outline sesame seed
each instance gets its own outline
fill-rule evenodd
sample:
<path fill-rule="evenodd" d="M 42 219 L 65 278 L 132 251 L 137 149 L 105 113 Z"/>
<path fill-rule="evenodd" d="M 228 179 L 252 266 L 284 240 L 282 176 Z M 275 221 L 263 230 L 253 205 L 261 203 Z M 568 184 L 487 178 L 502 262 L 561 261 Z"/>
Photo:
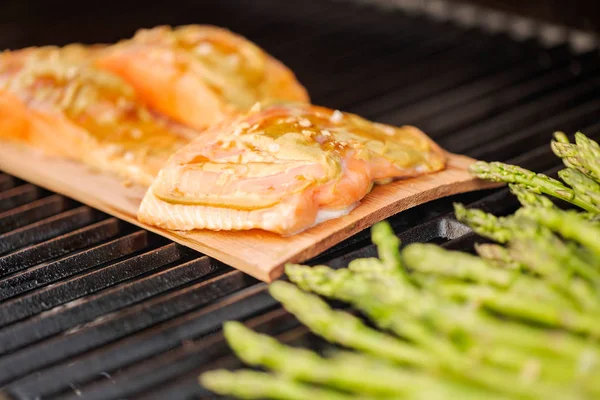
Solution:
<path fill-rule="evenodd" d="M 260 102 L 256 102 L 250 109 L 250 112 L 257 112 L 261 111 L 261 104 Z"/>
<path fill-rule="evenodd" d="M 205 42 L 200 44 L 195 48 L 195 52 L 200 55 L 206 55 L 212 52 L 213 48 L 212 44 Z"/>
<path fill-rule="evenodd" d="M 331 135 L 330 131 L 326 130 L 321 130 L 322 135 L 325 136 L 331 136 Z"/>
<path fill-rule="evenodd" d="M 130 133 L 133 138 L 137 139 L 141 138 L 142 134 L 141 130 L 136 128 L 135 128 L 131 130 Z"/>
<path fill-rule="evenodd" d="M 298 120 L 298 124 L 302 127 L 308 127 L 312 126 L 311 121 L 305 118 L 301 118 Z"/>
<path fill-rule="evenodd" d="M 301 133 L 306 136 L 308 137 L 312 136 L 312 131 L 308 130 L 304 129 L 306 130 L 302 130 Z"/>
<path fill-rule="evenodd" d="M 338 110 L 335 110 L 331 116 L 330 119 L 330 121 L 334 123 L 338 123 L 341 122 L 344 116 L 343 113 Z"/>
<path fill-rule="evenodd" d="M 134 154 L 132 152 L 128 151 L 126 152 L 125 152 L 123 156 L 125 160 L 125 161 L 130 162 L 134 160 Z"/>
<path fill-rule="evenodd" d="M 232 55 L 227 56 L 227 61 L 231 67 L 237 67 L 240 63 L 240 59 L 239 55 L 235 54 L 230 54 Z"/>
<path fill-rule="evenodd" d="M 392 127 L 387 125 L 381 124 L 382 125 L 378 125 L 382 130 L 385 133 L 390 136 L 393 136 L 395 133 L 395 129 Z"/>
<path fill-rule="evenodd" d="M 268 150 L 271 152 L 275 152 L 279 151 L 280 147 L 280 145 L 276 143 L 273 143 L 268 146 Z"/>

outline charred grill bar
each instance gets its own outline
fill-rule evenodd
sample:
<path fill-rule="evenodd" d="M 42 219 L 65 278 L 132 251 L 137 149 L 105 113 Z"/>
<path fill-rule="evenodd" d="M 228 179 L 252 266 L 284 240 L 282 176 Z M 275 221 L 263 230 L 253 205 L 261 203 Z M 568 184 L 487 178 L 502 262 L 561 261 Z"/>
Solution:
<path fill-rule="evenodd" d="M 224 320 L 243 320 L 256 329 L 288 342 L 316 347 L 325 345 L 310 335 L 266 293 L 266 285 L 223 264 L 75 202 L 5 174 L 0 174 L 0 383 L 4 397 L 18 399 L 105 399 L 142 398 L 173 399 L 209 396 L 197 383 L 198 373 L 221 366 L 239 366 L 224 341 L 219 329 Z M 125 0 L 120 15 L 110 8 L 97 10 L 95 29 L 83 29 L 86 17 L 74 20 L 70 29 L 40 34 L 49 22 L 40 21 L 41 29 L 3 37 L 2 48 L 76 41 L 108 41 L 126 36 L 137 27 L 157 24 L 210 23 L 226 26 L 247 36 L 290 66 L 311 92 L 313 102 L 362 114 L 368 118 L 395 124 L 416 124 L 449 151 L 460 152 L 479 158 L 513 162 L 538 171 L 556 172 L 559 162 L 547 146 L 553 130 L 580 130 L 593 137 L 600 135 L 599 111 L 600 61 L 596 48 L 577 53 L 564 41 L 545 48 L 537 36 L 516 40 L 511 35 L 477 26 L 465 26 L 392 7 L 381 7 L 363 2 L 307 1 L 282 7 L 280 2 L 183 2 L 178 10 L 137 10 Z M 470 203 L 497 214 L 507 214 L 516 207 L 516 201 L 503 189 L 439 200 L 404 212 L 390 219 L 402 242 L 426 241 L 462 249 L 471 247 L 477 237 L 452 217 L 452 201 Z M 313 261 L 343 268 L 352 259 L 375 254 L 366 231 L 323 253 Z M 107 14 L 114 15 L 112 26 L 99 29 Z M 64 15 L 56 12 L 53 19 L 63 21 Z"/>

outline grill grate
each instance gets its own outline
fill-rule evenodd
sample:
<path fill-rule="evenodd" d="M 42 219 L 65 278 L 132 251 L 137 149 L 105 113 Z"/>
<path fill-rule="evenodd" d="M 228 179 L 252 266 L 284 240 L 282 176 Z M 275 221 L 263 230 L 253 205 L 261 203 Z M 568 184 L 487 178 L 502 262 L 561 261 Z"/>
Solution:
<path fill-rule="evenodd" d="M 220 328 L 223 320 L 243 320 L 256 329 L 273 335 L 285 342 L 319 347 L 325 344 L 309 334 L 267 294 L 266 285 L 223 264 L 78 203 L 4 174 L 0 174 L 0 382 L 6 395 L 16 399 L 129 399 L 142 398 L 173 399 L 210 396 L 197 385 L 197 374 L 206 369 L 240 366 L 225 344 Z M 449 150 L 481 158 L 509 161 L 540 171 L 555 173 L 559 163 L 548 148 L 549 135 L 555 128 L 570 131 L 581 129 L 592 137 L 600 135 L 598 91 L 600 87 L 600 60 L 597 52 L 575 54 L 565 43 L 546 49 L 533 39 L 518 41 L 509 36 L 432 20 L 426 17 L 364 5 L 331 1 L 307 1 L 280 8 L 280 3 L 270 0 L 259 2 L 184 2 L 178 12 L 161 10 L 161 15 L 135 8 L 139 27 L 165 23 L 208 23 L 224 25 L 249 37 L 293 68 L 312 93 L 314 103 L 345 109 L 386 123 L 418 125 Z M 444 198 L 402 213 L 389 220 L 404 244 L 416 241 L 439 243 L 450 248 L 469 249 L 477 237 L 451 216 L 452 201 L 462 201 L 501 215 L 515 210 L 517 202 L 505 189 Z M 103 38 L 94 37 L 101 29 L 74 29 L 73 35 L 45 30 L 43 35 L 30 34 L 30 42 L 15 40 L 14 46 L 75 41 L 80 34 L 91 41 L 106 41 L 129 35 L 131 25 L 118 17 Z M 367 230 L 330 249 L 311 262 L 343 267 L 354 258 L 376 255 Z M 118 3 L 130 18 L 127 1 Z"/>

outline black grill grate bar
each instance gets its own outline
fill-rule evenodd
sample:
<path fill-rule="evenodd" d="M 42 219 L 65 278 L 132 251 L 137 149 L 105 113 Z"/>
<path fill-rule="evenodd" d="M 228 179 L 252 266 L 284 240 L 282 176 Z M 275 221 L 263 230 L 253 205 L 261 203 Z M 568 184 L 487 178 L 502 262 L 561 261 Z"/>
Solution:
<path fill-rule="evenodd" d="M 15 179 L 11 176 L 0 172 L 0 192 L 5 191 L 12 188 L 17 185 Z"/>
<path fill-rule="evenodd" d="M 427 107 L 423 108 L 422 102 L 439 111 L 443 111 L 442 107 L 456 106 L 469 97 L 474 97 L 491 89 L 504 87 L 508 82 L 521 80 L 525 77 L 532 77 L 542 69 L 535 55 L 542 51 L 538 50 L 532 54 L 526 51 L 519 52 L 513 56 L 507 55 L 501 52 L 499 56 L 488 57 L 485 53 L 480 54 L 475 61 L 464 66 L 464 61 L 455 68 L 445 69 L 441 73 L 437 71 L 426 76 L 422 80 L 410 82 L 397 89 L 371 100 L 359 102 L 352 105 L 353 111 L 376 119 L 390 114 L 394 115 L 394 121 L 398 121 L 414 123 L 419 120 L 419 114 L 434 115 Z M 566 57 L 567 54 L 564 47 L 554 49 L 550 53 L 556 57 Z M 436 93 L 442 95 L 447 101 L 442 102 L 435 97 Z M 399 113 L 394 110 L 400 109 Z"/>
<path fill-rule="evenodd" d="M 451 29 L 446 30 L 447 37 L 443 40 L 438 37 L 432 37 L 431 32 L 428 32 L 426 24 L 416 29 L 408 30 L 398 37 L 394 37 L 394 42 L 390 44 L 389 35 L 377 35 L 367 36 L 354 31 L 354 34 L 343 33 L 343 35 L 335 45 L 342 47 L 343 51 L 336 51 L 334 55 L 319 58 L 321 75 L 325 75 L 329 76 L 342 70 L 352 70 L 352 68 L 360 67 L 365 61 L 372 62 L 380 61 L 383 57 L 397 57 L 400 51 L 406 51 L 410 49 L 430 47 L 435 43 L 441 43 L 450 44 L 450 38 L 462 37 L 465 36 L 465 32 L 461 30 Z M 317 97 L 323 92 L 321 88 L 314 93 Z"/>
<path fill-rule="evenodd" d="M 181 258 L 181 250 L 176 244 L 172 243 L 156 249 L 151 250 L 110 265 L 105 266 L 72 278 L 45 287 L 41 289 L 4 303 L 0 310 L 1 327 L 35 315 L 80 298 L 87 296 L 158 269 Z"/>
<path fill-rule="evenodd" d="M 117 259 L 140 250 L 148 245 L 147 232 L 141 230 L 111 241 L 48 263 L 36 266 L 12 275 L 7 278 L 0 280 L 0 301 L 46 285 L 76 274 L 83 271 Z"/>
<path fill-rule="evenodd" d="M 425 57 L 419 57 L 419 51 L 411 52 L 411 58 L 407 60 L 405 54 L 399 54 L 399 59 L 395 62 L 389 59 L 385 67 L 377 68 L 377 74 L 369 79 L 364 79 L 364 73 L 361 80 L 354 82 L 353 91 L 343 90 L 343 96 L 327 96 L 326 101 L 335 101 L 337 107 L 347 109 L 356 104 L 371 100 L 394 91 L 402 91 L 404 86 L 439 74 L 439 65 L 443 63 L 445 70 L 454 70 L 465 66 L 465 60 L 469 60 L 474 63 L 495 62 L 508 59 L 514 59 L 528 47 L 524 44 L 518 46 L 513 42 L 508 42 L 506 38 L 502 37 L 480 40 L 475 35 L 471 38 L 459 41 L 454 41 L 448 46 L 443 46 L 441 50 L 431 54 L 431 50 L 424 49 Z M 402 66 L 402 74 L 398 76 L 398 71 L 400 62 Z M 498 52 L 496 46 L 504 49 Z"/>
<path fill-rule="evenodd" d="M 489 141 L 494 137 L 498 137 L 528 125 L 534 125 L 540 120 L 562 110 L 570 104 L 577 104 L 594 95 L 600 84 L 600 79 L 598 72 L 600 66 L 596 65 L 588 73 L 584 73 L 571 80 L 562 80 L 558 88 L 549 86 L 548 89 L 553 88 L 552 93 L 536 94 L 535 99 L 531 99 L 520 105 L 518 99 L 509 99 L 513 103 L 513 107 L 501 113 L 474 124 L 467 128 L 447 137 L 440 137 L 439 144 L 457 152 L 465 152 Z"/>
<path fill-rule="evenodd" d="M 145 391 L 128 396 L 133 399 L 142 398 L 152 399 L 171 398 L 171 393 L 176 393 L 180 396 L 187 396 L 195 398 L 213 395 L 198 384 L 198 375 L 206 370 L 218 368 L 235 369 L 242 367 L 240 360 L 229 352 L 225 356 L 217 350 L 227 346 L 221 332 L 208 338 L 217 351 L 206 351 L 199 345 L 189 345 L 189 351 L 187 347 L 180 352 L 185 353 L 178 359 L 170 360 L 174 369 L 182 370 L 179 379 L 168 381 L 158 381 L 152 386 L 146 387 Z M 245 321 L 245 325 L 258 332 L 269 334 L 283 343 L 294 346 L 307 346 L 319 351 L 320 348 L 326 347 L 331 348 L 327 343 L 313 335 L 303 326 L 299 326 L 299 322 L 282 308 L 278 308 L 264 315 Z M 166 354 L 165 358 L 172 355 Z M 81 392 L 87 395 L 87 391 Z M 203 360 L 202 364 L 197 362 Z"/>
<path fill-rule="evenodd" d="M 0 258 L 0 276 L 4 276 L 8 274 L 17 272 L 29 267 L 67 254 L 73 251 L 87 247 L 101 242 L 117 235 L 121 230 L 121 223 L 115 218 L 110 218 L 62 235 L 41 243 L 26 247 L 22 249 L 4 256 Z"/>
<path fill-rule="evenodd" d="M 452 110 L 459 110 L 465 105 L 476 100 L 485 99 L 489 96 L 498 93 L 502 90 L 523 82 L 528 82 L 540 75 L 548 72 L 567 62 L 567 59 L 571 57 L 566 46 L 561 46 L 549 52 L 543 52 L 537 57 L 530 56 L 523 61 L 509 68 L 505 68 L 477 78 L 472 81 L 415 102 L 410 104 L 406 104 L 399 110 L 397 101 L 391 97 L 388 104 L 381 104 L 381 108 L 373 113 L 374 117 L 380 118 L 389 123 L 396 124 L 409 122 L 420 126 L 423 122 L 434 121 L 437 116 Z M 548 62 L 540 62 L 540 57 L 548 57 Z M 402 99 L 402 93 L 396 93 L 399 99 Z M 432 123 L 430 127 L 436 127 Z"/>
<path fill-rule="evenodd" d="M 0 213 L 0 234 L 22 227 L 40 220 L 57 214 L 66 211 L 69 205 L 69 201 L 65 197 L 55 194 Z"/>
<path fill-rule="evenodd" d="M 389 47 L 391 34 L 394 41 L 401 43 L 412 37 L 417 40 L 414 34 L 425 36 L 429 30 L 429 36 L 436 36 L 431 34 L 432 29 L 444 29 L 448 33 L 459 30 L 456 26 L 450 25 L 445 26 L 435 25 L 431 20 L 424 18 L 411 18 L 401 13 L 387 13 L 383 15 L 377 10 L 362 9 L 360 13 L 352 9 L 338 7 L 334 13 L 320 16 L 311 21 L 300 21 L 301 27 L 295 26 L 283 33 L 283 38 L 279 36 L 275 37 L 269 33 L 267 37 L 252 37 L 269 52 L 290 62 L 297 60 L 304 61 L 298 56 L 307 52 L 320 52 L 324 57 L 310 58 L 328 63 L 338 57 L 337 50 L 347 51 L 352 48 L 354 41 L 370 40 L 369 49 L 364 46 L 359 46 L 368 51 L 372 51 L 382 45 Z M 397 24 L 402 24 L 404 29 L 399 32 L 396 28 Z M 298 36 L 298 30 L 303 30 L 304 34 Z M 367 29 L 359 29 L 362 25 Z M 331 52 L 332 47 L 337 52 Z M 321 46 L 314 46 L 318 42 Z M 285 37 L 286 32 L 289 37 Z"/>
<path fill-rule="evenodd" d="M 4 234 L 0 236 L 0 255 L 27 246 L 31 246 L 84 226 L 93 222 L 96 218 L 96 213 L 90 208 L 86 206 L 83 206 L 55 215 L 25 226 Z M 3 265 L 3 258 L 0 257 L 0 266 Z"/>
<path fill-rule="evenodd" d="M 32 318 L 0 330 L 0 338 L 4 338 L 0 344 L 0 353 L 5 353 L 71 329 L 82 329 L 83 324 L 90 323 L 98 318 L 111 318 L 108 313 L 113 313 L 156 295 L 185 284 L 201 277 L 214 270 L 208 259 L 204 257 L 160 272 L 156 274 L 109 288 L 95 295 L 78 299 L 48 310 Z M 154 251 L 134 257 L 116 265 L 120 268 L 129 268 L 144 264 L 144 272 L 163 267 L 176 261 L 182 256 L 177 246 L 167 246 Z M 189 271 L 194 267 L 198 271 Z"/>
<path fill-rule="evenodd" d="M 327 33 L 327 29 L 331 29 L 353 16 L 351 12 L 347 9 L 339 10 L 331 4 L 326 4 L 324 8 L 315 7 L 313 10 L 302 10 L 300 16 L 295 15 L 291 17 L 278 13 L 277 18 L 263 19 L 266 23 L 256 24 L 253 26 L 248 26 L 246 18 L 244 19 L 246 23 L 239 28 L 246 37 L 268 48 L 270 52 L 276 51 L 278 46 L 295 45 L 299 44 L 306 40 L 312 41 L 319 36 L 310 34 L 315 31 L 319 34 Z M 297 35 L 298 30 L 307 30 L 306 35 Z M 276 35 L 272 34 L 275 30 L 279 33 Z M 263 17 L 257 15 L 258 18 Z"/>
<path fill-rule="evenodd" d="M 590 123 L 597 121 L 600 114 L 600 99 L 594 97 L 590 102 L 578 105 L 574 108 L 565 107 L 565 111 L 556 113 L 541 121 L 536 125 L 524 130 L 519 130 L 501 137 L 497 140 L 493 140 L 478 148 L 469 153 L 474 157 L 485 160 L 492 160 L 497 154 L 501 154 L 507 158 L 517 156 L 522 152 L 521 147 L 529 148 L 543 144 L 547 144 L 551 137 L 551 133 L 557 130 L 562 130 L 569 133 L 585 126 Z"/>
<path fill-rule="evenodd" d="M 438 115 L 431 115 L 427 120 L 421 119 L 414 120 L 414 124 L 425 124 L 429 130 L 442 134 L 448 134 L 463 128 L 468 128 L 470 125 L 494 116 L 494 114 L 512 108 L 517 102 L 521 102 L 538 97 L 556 87 L 564 87 L 566 83 L 578 79 L 571 69 L 571 61 L 563 62 L 556 60 L 531 78 L 503 88 L 492 95 L 476 99 L 466 104 L 459 102 L 450 104 L 448 108 Z M 597 57 L 587 57 L 588 62 Z M 582 61 L 587 60 L 583 56 Z"/>
<path fill-rule="evenodd" d="M 25 184 L 0 192 L 0 213 L 35 200 L 42 196 L 42 190 L 36 186 L 29 184 Z"/>
<path fill-rule="evenodd" d="M 481 125 L 499 120 L 505 116 L 500 113 L 513 112 L 523 106 L 532 109 L 536 109 L 536 105 L 528 106 L 528 103 L 542 102 L 549 91 L 563 88 L 571 82 L 576 82 L 579 77 L 574 76 L 569 67 L 562 65 L 557 69 L 552 69 L 542 73 L 537 77 L 503 89 L 486 98 L 478 99 L 467 104 L 459 104 L 449 108 L 437 116 L 434 116 L 427 121 L 423 120 L 415 122 L 426 127 L 430 131 L 435 132 L 437 136 L 450 135 L 456 131 L 458 135 L 463 134 L 467 137 L 472 137 L 483 129 Z"/>
<path fill-rule="evenodd" d="M 377 24 L 383 28 L 368 34 L 356 29 L 356 22 L 368 23 L 369 19 L 376 20 L 378 15 L 364 16 L 354 13 L 353 19 L 346 21 L 346 25 L 341 27 L 329 27 L 327 35 L 321 35 L 303 43 L 285 47 L 282 51 L 276 53 L 290 62 L 295 63 L 303 60 L 302 56 L 319 62 L 320 76 L 328 75 L 332 72 L 339 72 L 339 64 L 345 60 L 345 65 L 359 64 L 390 53 L 396 52 L 401 48 L 409 46 L 413 47 L 426 44 L 436 35 L 431 35 L 432 24 L 424 21 L 420 24 L 414 25 L 417 21 L 412 21 L 407 28 L 400 33 L 387 31 L 384 24 Z M 453 26 L 446 26 L 445 33 L 450 36 L 465 33 Z M 315 40 L 319 40 L 319 46 L 314 46 Z M 390 34 L 394 35 L 393 41 L 390 41 Z M 319 90 L 314 95 L 318 96 Z M 352 20 L 358 18 L 357 22 Z M 435 28 L 441 29 L 439 25 Z M 333 47 L 336 51 L 332 52 Z"/>
<path fill-rule="evenodd" d="M 313 84 L 318 90 L 314 96 L 321 103 L 327 105 L 334 105 L 338 108 L 344 108 L 350 103 L 365 100 L 363 96 L 353 94 L 348 88 L 355 87 L 363 91 L 367 90 L 368 98 L 376 98 L 377 90 L 368 90 L 368 86 L 373 80 L 375 84 L 382 86 L 383 77 L 387 76 L 387 82 L 396 82 L 399 78 L 396 74 L 398 70 L 398 65 L 402 65 L 402 82 L 412 81 L 403 76 L 415 76 L 420 73 L 419 68 L 426 68 L 427 64 L 433 62 L 442 63 L 444 59 L 450 57 L 455 53 L 471 48 L 480 42 L 475 38 L 469 35 L 455 35 L 450 34 L 437 37 L 431 37 L 420 42 L 412 42 L 388 52 L 352 66 L 343 66 L 342 72 L 337 72 L 334 80 L 329 73 Z M 339 102 L 347 95 L 352 96 L 349 101 Z M 375 69 L 378 75 L 374 77 L 368 75 Z M 410 59 L 405 58 L 410 51 Z"/>
<path fill-rule="evenodd" d="M 113 398 L 125 398 L 156 387 L 161 387 L 176 378 L 191 373 L 197 376 L 201 370 L 208 368 L 215 368 L 215 364 L 223 365 L 223 357 L 232 364 L 239 364 L 238 360 L 231 356 L 231 352 L 223 337 L 222 331 L 194 340 L 187 340 L 173 349 L 161 354 L 156 354 L 138 365 L 134 364 L 127 368 L 121 369 L 110 375 L 101 377 L 88 385 L 78 385 L 78 389 L 82 396 L 89 400 L 100 399 L 106 396 Z M 299 322 L 282 308 L 278 308 L 246 321 L 245 325 L 256 331 L 276 336 L 283 333 L 286 337 L 278 336 L 279 340 L 289 343 L 289 331 L 298 335 L 304 335 L 308 332 L 305 327 L 301 327 L 301 332 L 296 332 Z M 263 292 L 259 294 L 261 300 L 270 305 L 277 303 Z M 77 395 L 71 392 L 60 397 L 64 399 L 71 399 Z M 165 365 L 169 365 L 168 372 L 159 368 Z M 34 394 L 39 395 L 39 391 Z"/>
<path fill-rule="evenodd" d="M 31 345 L 0 359 L 0 375 L 3 383 L 14 379 L 42 368 L 107 344 L 183 314 L 199 307 L 206 306 L 222 297 L 249 286 L 255 280 L 237 271 L 232 271 L 163 295 L 111 314 L 102 309 L 96 319 L 84 325 L 73 326 L 74 317 L 69 318 L 60 329 L 61 331 L 70 326 L 69 330 L 49 340 Z M 124 299 L 115 295 L 116 299 L 104 299 L 105 303 L 114 302 L 121 303 Z M 164 284 L 156 290 L 164 291 Z M 50 325 L 46 323 L 42 327 L 46 328 Z M 210 267 L 203 272 L 211 271 Z M 196 277 L 199 271 L 195 271 Z"/>
<path fill-rule="evenodd" d="M 198 340 L 201 345 L 210 344 L 211 340 L 205 341 L 206 335 L 219 330 L 224 321 L 233 319 L 238 320 L 247 318 L 274 306 L 277 302 L 267 293 L 265 284 L 258 284 L 233 294 L 197 311 L 157 326 L 121 341 L 85 355 L 68 363 L 48 369 L 42 374 L 25 378 L 10 385 L 8 391 L 22 396 L 40 396 L 45 398 L 61 391 L 70 390 L 70 384 L 74 383 L 80 387 L 91 379 L 99 378 L 103 380 L 107 376 L 100 376 L 104 372 L 108 372 L 111 377 L 113 372 L 126 367 L 134 367 L 138 362 L 143 361 L 143 366 L 157 367 L 150 361 L 165 355 L 170 357 L 169 352 L 182 346 L 195 350 L 194 340 Z M 204 347 L 210 353 L 219 349 Z M 164 370 L 156 376 L 159 380 L 164 374 Z M 154 384 L 150 378 L 146 385 Z M 243 302 L 244 307 L 239 307 L 239 302 Z M 206 361 L 208 354 L 203 354 Z M 86 371 L 92 373 L 81 373 Z"/>

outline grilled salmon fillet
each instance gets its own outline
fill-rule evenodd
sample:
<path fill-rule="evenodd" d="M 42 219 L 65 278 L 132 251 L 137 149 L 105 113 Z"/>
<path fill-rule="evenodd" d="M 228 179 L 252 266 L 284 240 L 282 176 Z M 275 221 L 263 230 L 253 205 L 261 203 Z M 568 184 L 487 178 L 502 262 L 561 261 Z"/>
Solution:
<path fill-rule="evenodd" d="M 225 29 L 211 26 L 190 25 L 174 28 L 163 26 L 138 31 L 133 38 L 109 47 L 96 60 L 96 65 L 120 76 L 134 87 L 143 101 L 150 107 L 177 121 L 198 129 L 203 129 L 235 113 L 246 112 L 256 102 L 274 100 L 298 102 L 309 102 L 307 92 L 288 68 L 248 40 Z"/>
<path fill-rule="evenodd" d="M 103 46 L 89 47 L 71 45 L 63 48 L 53 47 L 31 48 L 0 53 L 0 139 L 10 140 L 36 148 L 49 155 L 71 159 L 85 164 L 97 170 L 111 172 L 127 180 L 148 186 L 171 154 L 197 136 L 197 132 L 156 114 L 140 104 L 133 88 L 119 77 L 94 67 L 92 62 Z"/>
<path fill-rule="evenodd" d="M 311 105 L 286 103 L 254 107 L 245 115 L 230 118 L 210 128 L 199 138 L 177 151 L 162 169 L 144 197 L 137 216 L 143 222 L 171 230 L 209 229 L 214 230 L 239 230 L 260 229 L 286 235 L 298 233 L 318 223 L 350 212 L 371 189 L 373 184 L 438 171 L 445 167 L 445 153 L 424 133 L 413 127 L 394 127 L 371 122 L 355 115 Z"/>

